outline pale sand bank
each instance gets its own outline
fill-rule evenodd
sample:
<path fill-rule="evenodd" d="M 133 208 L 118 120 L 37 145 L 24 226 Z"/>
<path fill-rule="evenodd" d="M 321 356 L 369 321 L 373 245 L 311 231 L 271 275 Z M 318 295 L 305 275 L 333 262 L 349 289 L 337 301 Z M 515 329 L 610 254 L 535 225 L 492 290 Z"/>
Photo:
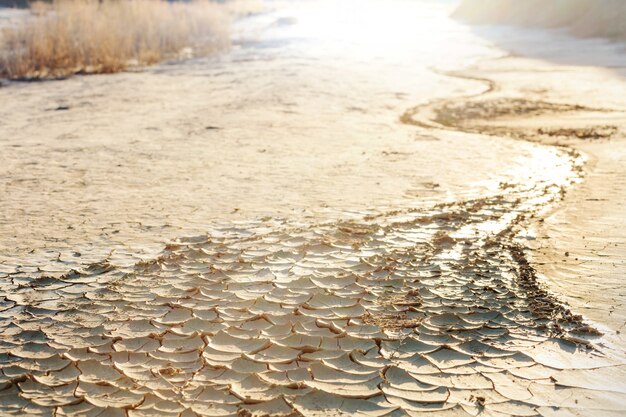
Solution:
<path fill-rule="evenodd" d="M 626 3 L 620 0 L 526 0 L 522 1 L 510 0 L 462 0 L 453 16 L 475 24 L 509 24 L 550 28 L 563 28 L 576 36 L 593 37 L 603 37 L 621 40 L 626 39 Z"/>

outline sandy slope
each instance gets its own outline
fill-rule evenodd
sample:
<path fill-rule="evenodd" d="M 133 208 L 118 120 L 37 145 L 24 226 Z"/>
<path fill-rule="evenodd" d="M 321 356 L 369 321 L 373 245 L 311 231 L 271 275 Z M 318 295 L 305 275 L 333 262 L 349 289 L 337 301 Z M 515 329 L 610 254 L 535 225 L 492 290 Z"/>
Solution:
<path fill-rule="evenodd" d="M 552 28 L 564 28 L 574 35 L 589 37 L 605 37 L 617 39 L 626 39 L 626 26 L 624 22 L 626 18 L 626 4 L 620 0 L 527 0 L 523 1 L 509 0 L 463 0 L 455 11 L 454 16 L 472 23 L 487 24 L 514 24 Z"/>

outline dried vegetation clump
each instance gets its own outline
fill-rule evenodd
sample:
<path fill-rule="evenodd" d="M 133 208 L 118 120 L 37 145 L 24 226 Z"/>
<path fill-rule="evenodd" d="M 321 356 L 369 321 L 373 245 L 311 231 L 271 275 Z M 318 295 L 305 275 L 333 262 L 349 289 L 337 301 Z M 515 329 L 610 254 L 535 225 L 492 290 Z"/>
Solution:
<path fill-rule="evenodd" d="M 55 0 L 51 3 L 32 3 L 31 15 L 18 25 L 5 28 L 0 33 L 0 77 L 15 79 L 34 79 L 57 78 L 79 73 L 110 73 L 122 71 L 131 67 L 153 64 L 163 60 L 206 55 L 229 46 L 230 39 L 230 23 L 237 14 L 247 11 L 241 1 L 218 3 L 207 0 L 171 3 L 163 0 L 133 0 L 100 2 L 96 0 Z"/>

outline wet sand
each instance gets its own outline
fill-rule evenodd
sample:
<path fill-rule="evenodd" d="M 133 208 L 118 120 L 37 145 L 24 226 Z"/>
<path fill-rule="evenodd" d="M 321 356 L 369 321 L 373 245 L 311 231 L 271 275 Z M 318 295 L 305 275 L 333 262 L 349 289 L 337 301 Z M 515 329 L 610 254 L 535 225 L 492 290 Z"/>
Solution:
<path fill-rule="evenodd" d="M 0 88 L 1 112 L 2 219 L 0 379 L 0 409 L 3 414 L 62 415 L 340 415 L 373 416 L 452 415 L 622 415 L 625 409 L 624 363 L 618 330 L 624 313 L 617 295 L 608 321 L 602 314 L 608 288 L 618 287 L 623 255 L 623 192 L 622 80 L 618 70 L 555 64 L 541 60 L 511 57 L 447 18 L 445 7 L 431 5 L 420 18 L 441 28 L 428 44 L 362 45 L 349 38 L 312 39 L 305 29 L 314 10 L 289 9 L 245 23 L 263 29 L 260 40 L 242 34 L 239 48 L 221 57 L 154 67 L 139 73 L 74 78 L 53 83 L 15 84 Z M 463 46 L 437 54 L 452 38 Z M 418 6 L 399 1 L 400 14 Z M 599 277 L 593 281 L 579 278 L 590 270 Z M 588 84 L 603 93 L 589 95 Z M 573 239 L 584 230 L 585 241 Z"/>

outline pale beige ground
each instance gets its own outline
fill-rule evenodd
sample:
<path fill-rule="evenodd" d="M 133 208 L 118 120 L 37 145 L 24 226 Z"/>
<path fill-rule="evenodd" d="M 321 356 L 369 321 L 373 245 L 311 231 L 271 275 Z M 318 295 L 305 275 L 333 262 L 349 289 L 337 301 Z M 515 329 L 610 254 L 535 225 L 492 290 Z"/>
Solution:
<path fill-rule="evenodd" d="M 614 249 L 595 247 L 609 229 L 623 230 L 622 202 L 624 81 L 617 70 L 557 64 L 546 59 L 488 59 L 505 53 L 448 21 L 437 7 L 422 21 L 443 25 L 423 44 L 415 32 L 395 50 L 397 39 L 379 49 L 348 40 L 303 38 L 275 15 L 261 42 L 245 42 L 232 53 L 212 59 L 152 68 L 141 73 L 86 77 L 45 84 L 15 84 L 0 88 L 0 121 L 2 197 L 0 201 L 1 266 L 0 409 L 6 413 L 210 416 L 261 415 L 415 416 L 424 412 L 440 415 L 618 416 L 626 410 L 623 349 L 613 345 L 624 309 L 617 299 L 608 320 L 600 315 L 609 289 L 620 285 L 623 234 L 615 233 Z M 616 124 L 612 138 L 595 142 L 537 134 L 539 128 L 582 127 Z M 567 261 L 590 257 L 598 279 L 580 287 L 582 269 L 558 265 L 567 250 Z M 449 76 L 428 66 L 459 69 L 479 58 L 481 63 Z M 594 337 L 588 318 L 597 327 L 608 327 L 608 337 Z M 529 266 L 538 267 L 543 288 L 531 277 Z M 584 230 L 594 247 L 573 238 Z M 589 153 L 587 164 L 571 147 Z M 607 199 L 598 209 L 594 197 Z M 579 216 L 586 209 L 598 216 Z M 574 105 L 604 109 L 594 112 Z"/>
<path fill-rule="evenodd" d="M 275 32 L 264 33 L 260 47 L 255 37 L 226 55 L 193 62 L 156 66 L 139 73 L 78 77 L 58 82 L 13 84 L 0 88 L 0 138 L 3 147 L 0 156 L 0 229 L 3 264 L 47 262 L 63 251 L 63 258 L 73 261 L 72 252 L 81 252 L 84 262 L 102 259 L 114 248 L 135 256 L 160 250 L 169 239 L 198 231 L 215 222 L 266 216 L 308 216 L 329 208 L 343 214 L 346 210 L 414 205 L 480 195 L 499 181 L 493 173 L 508 178 L 514 167 L 530 157 L 533 147 L 490 138 L 473 138 L 462 147 L 454 133 L 433 138 L 399 122 L 398 117 L 408 106 L 461 89 L 464 84 L 434 74 L 426 68 L 432 62 L 416 59 L 433 45 L 408 46 L 382 59 L 364 49 L 346 55 L 346 48 L 335 41 L 323 41 L 306 48 L 288 43 L 291 34 L 278 26 Z M 459 52 L 451 51 L 442 61 L 489 53 L 477 41 Z M 257 26 L 275 26 L 274 18 Z M 519 147 L 520 153 L 510 151 L 511 146 Z M 451 36 L 463 37 L 458 29 Z M 465 152 L 472 147 L 471 159 Z"/>

